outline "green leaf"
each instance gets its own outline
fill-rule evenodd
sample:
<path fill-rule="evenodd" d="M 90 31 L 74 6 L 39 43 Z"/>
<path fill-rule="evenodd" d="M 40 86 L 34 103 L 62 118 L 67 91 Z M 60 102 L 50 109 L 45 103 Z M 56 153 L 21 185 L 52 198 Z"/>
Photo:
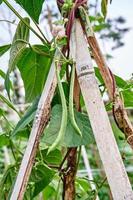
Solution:
<path fill-rule="evenodd" d="M 0 0 L 0 4 L 2 4 L 2 2 L 4 1 Z"/>
<path fill-rule="evenodd" d="M 32 105 L 27 111 L 21 119 L 17 124 L 15 128 L 12 133 L 12 138 L 14 136 L 19 132 L 25 128 L 34 118 L 36 112 L 39 99 L 40 98 L 36 98 Z"/>
<path fill-rule="evenodd" d="M 29 41 L 29 29 L 24 23 L 20 21 L 17 27 L 13 40 L 11 47 L 10 55 L 9 64 L 9 72 L 10 72 L 14 69 L 16 64 L 20 57 L 26 46 Z M 25 22 L 28 24 L 30 24 L 30 22 L 29 18 L 24 18 Z"/>
<path fill-rule="evenodd" d="M 9 136 L 8 138 L 5 134 L 1 134 L 0 137 L 0 147 L 1 149 L 4 145 L 5 146 L 9 145 Z"/>
<path fill-rule="evenodd" d="M 126 89 L 131 87 L 131 84 L 126 81 L 120 77 L 116 75 L 114 75 L 117 87 L 118 87 L 122 89 Z M 95 72 L 96 76 L 102 85 L 103 83 L 104 85 L 104 82 L 99 70 L 96 66 L 95 68 Z"/>
<path fill-rule="evenodd" d="M 41 153 L 43 157 L 44 161 L 45 162 L 49 164 L 59 165 L 60 164 L 62 160 L 62 156 L 60 151 L 57 149 L 56 149 L 48 154 L 47 155 L 48 149 L 43 149 L 45 150 L 41 150 Z"/>
<path fill-rule="evenodd" d="M 16 164 L 14 165 L 9 165 L 7 169 L 5 171 L 4 169 L 4 174 L 2 176 L 0 183 L 0 199 L 2 199 L 0 200 L 5 199 L 5 195 L 6 195 L 6 199 L 10 199 L 9 196 L 11 195 L 11 191 L 12 191 L 15 178 L 16 174 Z"/>
<path fill-rule="evenodd" d="M 20 21 L 17 27 L 13 40 L 11 47 L 10 53 L 9 66 L 6 77 L 5 82 L 5 86 L 7 93 L 10 99 L 10 96 L 9 77 L 10 72 L 14 69 L 17 63 L 21 56 L 23 51 L 24 51 L 29 40 L 29 30 L 26 25 L 22 22 Z M 23 19 L 27 22 L 26 23 L 30 24 L 30 22 L 29 18 L 25 18 Z"/>
<path fill-rule="evenodd" d="M 107 15 L 107 10 L 108 0 L 102 0 L 101 5 L 101 10 L 104 17 L 105 19 Z"/>
<path fill-rule="evenodd" d="M 0 69 L 0 75 L 4 80 L 6 78 L 6 74 Z"/>
<path fill-rule="evenodd" d="M 18 67 L 20 71 L 22 79 L 23 79 L 25 91 L 25 96 L 26 102 L 30 102 L 34 100 L 38 95 L 40 95 L 43 89 L 45 82 L 47 78 L 47 75 L 49 71 L 51 63 L 51 59 L 35 52 L 31 49 L 30 48 L 26 48 L 24 52 L 22 57 L 18 63 Z"/>
<path fill-rule="evenodd" d="M 50 185 L 48 185 L 43 191 L 43 199 L 46 199 L 47 200 L 52 198 L 52 196 L 54 200 L 54 196 L 55 196 L 57 191 L 54 189 L 55 188 Z"/>
<path fill-rule="evenodd" d="M 26 46 L 29 41 L 29 28 L 21 21 L 20 21 L 17 27 L 13 40 L 11 47 L 10 55 L 9 64 L 9 72 L 11 72 L 14 68 L 17 62 L 20 58 L 20 57 Z M 28 24 L 30 24 L 30 22 L 29 18 L 24 18 L 25 22 Z"/>
<path fill-rule="evenodd" d="M 79 136 L 71 124 L 69 119 L 68 117 L 68 122 L 66 130 L 64 139 L 61 143 L 62 146 L 71 147 L 75 147 L 88 144 L 94 142 L 94 139 L 93 134 L 89 120 L 87 115 L 77 112 L 75 112 L 75 117 L 78 125 L 82 133 L 83 137 Z M 59 131 L 62 115 L 62 109 L 61 105 L 55 105 L 52 109 L 50 122 L 44 132 L 44 137 L 43 135 L 42 141 L 48 144 L 52 144 L 55 140 Z"/>
<path fill-rule="evenodd" d="M 30 180 L 34 182 L 35 184 L 34 192 L 33 193 L 33 197 L 35 197 L 37 195 L 50 183 L 54 176 L 55 175 L 55 171 L 54 171 L 45 165 L 40 165 L 40 164 L 36 166 L 32 171 Z"/>
<path fill-rule="evenodd" d="M 6 103 L 8 107 L 9 107 L 13 110 L 19 115 L 19 113 L 12 103 L 2 95 L 0 93 L 0 100 L 5 103 Z"/>
<path fill-rule="evenodd" d="M 15 0 L 21 7 L 25 9 L 25 10 L 30 16 L 32 18 L 38 23 L 40 14 L 41 14 L 42 6 L 45 0 L 29 0 L 31 1 L 25 0 Z"/>
<path fill-rule="evenodd" d="M 11 44 L 8 45 L 0 46 L 0 56 L 1 56 L 10 49 L 11 45 Z"/>
<path fill-rule="evenodd" d="M 133 108 L 133 91 L 129 90 L 126 90 L 122 91 L 122 94 L 124 99 L 124 103 L 125 107 L 132 108 Z"/>
<path fill-rule="evenodd" d="M 33 51 L 34 51 L 39 54 L 43 56 L 50 57 L 51 57 L 51 53 L 53 53 L 49 51 L 51 50 L 47 47 L 49 46 L 43 45 L 32 45 L 32 47 Z"/>
<path fill-rule="evenodd" d="M 4 79 L 6 79 L 6 75 L 0 68 L 0 76 Z M 8 85 L 9 89 L 12 89 L 13 90 L 12 82 L 9 80 L 8 84 L 9 82 L 9 87 Z"/>
<path fill-rule="evenodd" d="M 80 186 L 81 187 L 83 188 L 84 192 L 86 192 L 90 189 L 91 189 L 89 181 L 83 178 L 77 178 L 76 180 L 76 184 L 77 182 Z"/>

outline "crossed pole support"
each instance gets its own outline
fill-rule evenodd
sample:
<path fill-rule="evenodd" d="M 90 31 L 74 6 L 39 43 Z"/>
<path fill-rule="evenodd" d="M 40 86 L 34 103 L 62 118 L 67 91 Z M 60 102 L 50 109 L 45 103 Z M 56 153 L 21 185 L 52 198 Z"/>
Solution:
<path fill-rule="evenodd" d="M 72 31 L 70 41 L 70 54 L 76 63 L 76 68 L 78 79 L 83 97 L 84 99 L 87 111 L 91 124 L 95 138 L 100 155 L 105 171 L 112 194 L 114 200 L 133 200 L 133 192 L 121 157 L 116 143 L 104 104 L 99 90 L 98 84 L 96 80 L 92 63 L 91 57 L 89 53 L 87 43 L 82 28 L 78 19 L 76 19 Z M 56 79 L 54 62 L 53 62 L 39 102 L 36 114 L 30 136 L 19 170 L 13 190 L 11 195 L 10 200 L 21 200 L 23 199 L 26 188 L 33 165 L 37 150 L 39 140 L 48 120 L 49 116 L 50 105 L 52 100 L 57 83 Z"/>

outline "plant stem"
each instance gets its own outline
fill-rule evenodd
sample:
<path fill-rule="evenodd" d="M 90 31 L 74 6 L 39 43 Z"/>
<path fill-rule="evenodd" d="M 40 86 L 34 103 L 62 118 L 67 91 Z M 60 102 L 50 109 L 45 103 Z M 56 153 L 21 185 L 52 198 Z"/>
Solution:
<path fill-rule="evenodd" d="M 70 148 L 71 150 L 68 156 L 67 161 L 67 170 L 65 174 L 64 172 L 63 181 L 63 200 L 74 200 L 75 198 L 75 177 L 76 173 L 77 159 L 77 148 Z"/>
<path fill-rule="evenodd" d="M 37 36 L 43 43 L 47 44 L 45 40 L 31 27 L 21 16 L 12 6 L 7 0 L 3 0 L 3 2 L 11 9 L 9 10 L 13 10 L 12 11 L 24 24 Z"/>
<path fill-rule="evenodd" d="M 47 43 L 49 43 L 49 42 L 40 28 L 34 19 L 32 19 L 37 28 Z"/>

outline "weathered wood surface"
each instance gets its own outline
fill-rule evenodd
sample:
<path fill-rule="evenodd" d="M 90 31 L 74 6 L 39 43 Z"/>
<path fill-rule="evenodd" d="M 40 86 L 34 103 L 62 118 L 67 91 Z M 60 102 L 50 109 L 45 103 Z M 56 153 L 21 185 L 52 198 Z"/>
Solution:
<path fill-rule="evenodd" d="M 108 117 L 107 113 L 105 109 L 104 105 L 95 76 L 93 67 L 91 59 L 85 38 L 80 24 L 77 19 L 74 25 L 71 39 L 71 46 L 73 53 L 73 57 L 76 62 L 76 68 L 79 82 L 87 110 L 88 115 L 90 120 L 93 131 L 98 148 L 100 155 L 106 174 L 110 187 L 114 200 L 133 200 L 133 193 L 123 162 L 117 146 Z"/>
<path fill-rule="evenodd" d="M 29 139 L 21 164 L 19 171 L 14 187 L 10 200 L 22 200 L 24 195 L 29 178 L 32 168 L 35 156 L 36 156 L 36 152 L 38 147 L 39 139 L 41 135 L 43 130 L 46 125 L 49 118 L 49 114 L 51 103 L 55 90 L 57 83 L 55 72 L 55 67 L 54 62 L 53 60 L 45 85 L 40 99 L 39 102 L 35 118 L 33 124 L 33 125 Z"/>

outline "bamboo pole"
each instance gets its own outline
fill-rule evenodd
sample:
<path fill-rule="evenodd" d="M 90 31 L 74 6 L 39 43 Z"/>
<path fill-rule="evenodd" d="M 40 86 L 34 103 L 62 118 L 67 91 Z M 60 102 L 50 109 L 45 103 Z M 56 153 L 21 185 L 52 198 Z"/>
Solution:
<path fill-rule="evenodd" d="M 22 160 L 18 174 L 16 180 L 10 199 L 11 200 L 21 200 L 23 199 L 27 184 L 32 168 L 35 156 L 36 156 L 37 148 L 38 148 L 39 140 L 45 126 L 46 126 L 47 122 L 49 119 L 49 114 L 51 103 L 55 90 L 57 83 L 56 79 L 55 70 L 54 59 L 47 78 L 40 100 L 39 101 L 39 102 L 36 114 L 31 132 L 27 146 Z M 57 56 L 57 52 L 55 55 Z"/>
<path fill-rule="evenodd" d="M 77 19 L 74 25 L 72 33 L 70 46 L 73 50 L 73 58 L 76 62 L 76 69 L 81 90 L 85 103 L 87 111 L 91 124 L 95 138 L 101 158 L 111 190 L 114 200 L 133 200 L 133 192 L 123 163 L 116 143 L 112 130 L 108 117 L 107 113 L 105 109 L 99 89 L 98 84 L 96 80 L 92 63 L 90 54 L 89 53 L 87 43 L 84 36 L 82 28 L 79 21 Z"/>

